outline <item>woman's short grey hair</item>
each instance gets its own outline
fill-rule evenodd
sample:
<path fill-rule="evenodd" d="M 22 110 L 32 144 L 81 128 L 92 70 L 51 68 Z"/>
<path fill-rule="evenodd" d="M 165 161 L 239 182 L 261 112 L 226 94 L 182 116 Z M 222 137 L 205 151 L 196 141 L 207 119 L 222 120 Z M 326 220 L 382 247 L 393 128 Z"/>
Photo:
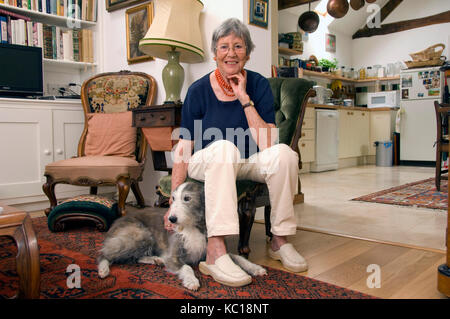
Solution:
<path fill-rule="evenodd" d="M 253 50 L 255 46 L 251 39 L 249 31 L 245 24 L 240 21 L 239 19 L 235 18 L 231 18 L 226 20 L 218 27 L 217 27 L 213 33 L 211 47 L 212 52 L 216 55 L 217 49 L 217 44 L 220 38 L 228 36 L 231 34 L 234 34 L 244 40 L 246 48 L 246 53 L 247 57 Z"/>

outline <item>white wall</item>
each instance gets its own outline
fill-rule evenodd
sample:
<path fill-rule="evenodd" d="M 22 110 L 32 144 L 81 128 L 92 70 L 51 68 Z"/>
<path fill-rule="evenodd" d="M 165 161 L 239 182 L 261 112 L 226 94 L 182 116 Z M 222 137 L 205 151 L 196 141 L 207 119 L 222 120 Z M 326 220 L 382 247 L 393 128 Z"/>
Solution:
<path fill-rule="evenodd" d="M 157 83 L 157 89 L 156 104 L 161 104 L 165 98 L 164 88 L 161 77 L 162 70 L 168 62 L 162 59 L 131 65 L 127 65 L 126 41 L 125 14 L 126 8 L 108 13 L 104 9 L 98 12 L 103 12 L 102 37 L 102 72 L 109 72 L 125 70 L 145 72 L 153 76 Z M 212 0 L 202 0 L 204 7 L 200 16 L 200 27 L 203 39 L 203 48 L 206 54 L 204 62 L 195 64 L 182 64 L 185 71 L 185 82 L 180 96 L 183 100 L 190 84 L 204 75 L 215 69 L 215 63 L 210 48 L 212 33 L 225 19 L 232 17 L 239 18 L 248 24 L 248 0 L 228 0 L 224 1 Z M 254 43 L 256 47 L 246 67 L 268 77 L 271 71 L 271 31 L 269 22 L 269 29 L 264 29 L 254 26 L 248 25 Z M 155 189 L 159 179 L 165 173 L 153 171 L 152 153 L 148 153 L 146 167 L 144 173 L 144 180 L 141 184 L 141 189 L 148 204 L 152 204 L 156 198 Z M 158 13 L 158 7 L 154 6 L 156 16 Z"/>
<path fill-rule="evenodd" d="M 443 53 L 450 59 L 450 23 L 445 23 L 385 35 L 356 39 L 352 41 L 353 61 L 354 67 L 359 67 L 377 64 L 385 65 L 397 61 L 407 61 L 412 59 L 408 54 L 423 50 L 434 44 L 442 43 L 447 47 Z M 421 18 L 450 10 L 450 1 L 444 0 L 408 0 L 401 3 L 386 19 L 382 24 Z"/>

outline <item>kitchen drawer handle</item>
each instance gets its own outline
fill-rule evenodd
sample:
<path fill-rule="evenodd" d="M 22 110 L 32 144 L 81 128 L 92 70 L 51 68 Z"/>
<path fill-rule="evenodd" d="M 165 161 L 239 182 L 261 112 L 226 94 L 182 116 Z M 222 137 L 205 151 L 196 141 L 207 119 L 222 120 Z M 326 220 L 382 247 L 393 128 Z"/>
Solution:
<path fill-rule="evenodd" d="M 304 147 L 306 146 L 303 142 L 301 146 Z"/>
<path fill-rule="evenodd" d="M 301 136 L 303 137 L 307 134 L 304 133 L 302 133 Z"/>

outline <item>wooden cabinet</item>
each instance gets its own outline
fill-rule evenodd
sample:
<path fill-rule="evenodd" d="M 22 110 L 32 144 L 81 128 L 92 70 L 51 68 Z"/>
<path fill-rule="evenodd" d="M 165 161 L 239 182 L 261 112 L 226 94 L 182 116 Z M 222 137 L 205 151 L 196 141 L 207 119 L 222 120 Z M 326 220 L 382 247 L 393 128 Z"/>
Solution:
<path fill-rule="evenodd" d="M 369 151 L 369 155 L 376 155 L 376 148 L 374 145 L 375 141 L 392 141 L 392 135 L 394 132 L 395 127 L 395 123 L 396 111 L 376 111 L 374 112 L 370 112 L 370 136 Z"/>
<path fill-rule="evenodd" d="M 42 185 L 44 181 L 43 173 L 46 165 L 54 161 L 69 158 L 77 154 L 78 141 L 84 127 L 84 115 L 80 101 L 71 101 L 59 100 L 53 101 L 14 99 L 0 99 L 0 148 L 2 152 L 0 159 L 0 199 L 7 204 L 13 204 L 38 201 L 47 199 L 42 191 Z M 57 194 L 61 194 L 60 198 L 67 197 L 80 188 L 67 185 L 62 185 L 57 188 Z"/>
<path fill-rule="evenodd" d="M 306 163 L 315 161 L 315 109 L 311 107 L 307 107 L 305 113 L 304 119 L 302 127 L 302 134 L 299 140 L 298 145 L 301 156 L 302 163 Z"/>
<path fill-rule="evenodd" d="M 338 150 L 339 158 L 348 158 L 369 155 L 369 138 L 370 116 L 368 111 L 364 111 L 349 109 L 339 109 L 339 145 Z"/>

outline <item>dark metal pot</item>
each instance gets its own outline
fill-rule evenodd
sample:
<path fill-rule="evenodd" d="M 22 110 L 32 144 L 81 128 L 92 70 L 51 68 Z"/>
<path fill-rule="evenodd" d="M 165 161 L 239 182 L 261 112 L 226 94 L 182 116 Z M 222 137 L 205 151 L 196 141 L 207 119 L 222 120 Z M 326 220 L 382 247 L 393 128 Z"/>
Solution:
<path fill-rule="evenodd" d="M 298 22 L 298 26 L 304 31 L 310 33 L 312 33 L 316 31 L 318 27 L 320 21 L 319 17 L 317 13 L 312 11 L 309 11 L 305 12 L 299 17 Z"/>

